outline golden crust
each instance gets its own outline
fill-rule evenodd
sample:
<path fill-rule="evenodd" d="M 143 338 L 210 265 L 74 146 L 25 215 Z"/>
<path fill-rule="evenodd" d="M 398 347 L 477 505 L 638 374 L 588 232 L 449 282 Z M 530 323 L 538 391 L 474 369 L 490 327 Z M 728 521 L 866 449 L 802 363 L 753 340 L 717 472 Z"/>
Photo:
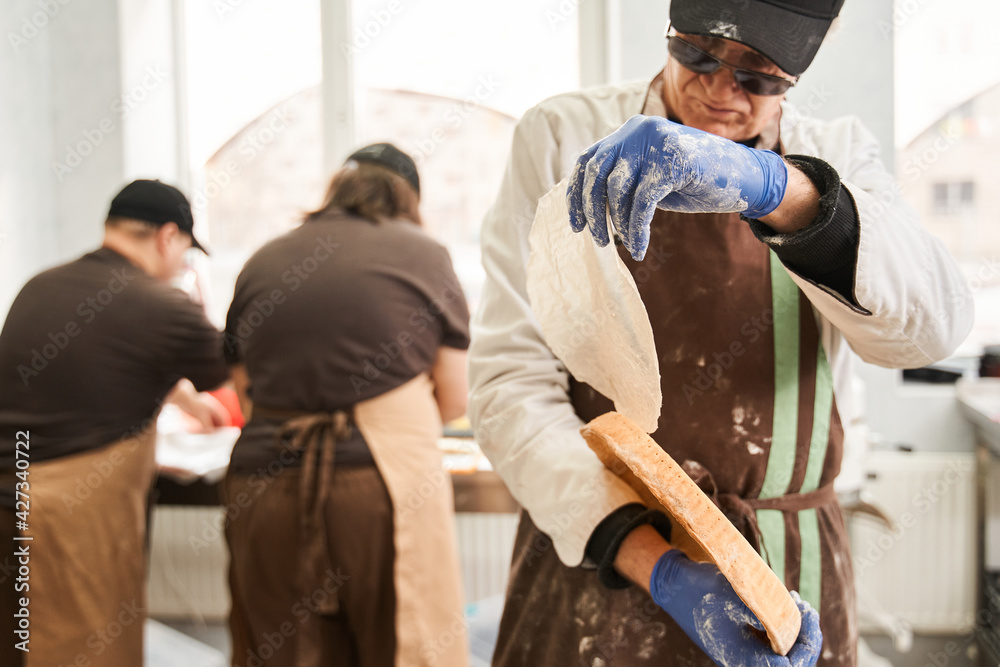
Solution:
<path fill-rule="evenodd" d="M 729 520 L 673 459 L 645 432 L 626 417 L 616 412 L 609 412 L 595 419 L 581 429 L 582 435 L 607 468 L 616 473 L 639 493 L 648 506 L 663 509 L 671 519 L 674 529 L 671 543 L 693 559 L 715 563 L 739 596 L 762 622 L 775 652 L 786 656 L 798 636 L 802 617 L 793 599 L 781 581 Z"/>

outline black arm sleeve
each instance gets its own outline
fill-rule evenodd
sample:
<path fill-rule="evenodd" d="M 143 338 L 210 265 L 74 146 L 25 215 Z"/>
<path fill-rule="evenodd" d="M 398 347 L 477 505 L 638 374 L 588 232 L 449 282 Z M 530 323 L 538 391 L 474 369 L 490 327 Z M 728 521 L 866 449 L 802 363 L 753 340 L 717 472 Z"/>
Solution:
<path fill-rule="evenodd" d="M 834 290 L 852 304 L 857 305 L 853 295 L 854 280 L 860 234 L 860 224 L 853 197 L 843 185 L 836 170 L 824 161 L 814 157 L 804 156 L 786 156 L 786 160 L 807 175 L 821 193 L 819 214 L 806 228 L 790 234 L 780 234 L 758 220 L 744 218 L 757 238 L 772 249 L 785 266 L 805 278 Z"/>
<path fill-rule="evenodd" d="M 606 517 L 595 529 L 588 541 L 585 552 L 590 559 L 597 563 L 599 580 L 608 589 L 625 589 L 631 584 L 615 570 L 613 564 L 623 540 L 636 527 L 647 524 L 652 525 L 668 542 L 671 535 L 671 523 L 664 512 L 646 507 L 638 503 L 633 503 L 619 508 Z"/>

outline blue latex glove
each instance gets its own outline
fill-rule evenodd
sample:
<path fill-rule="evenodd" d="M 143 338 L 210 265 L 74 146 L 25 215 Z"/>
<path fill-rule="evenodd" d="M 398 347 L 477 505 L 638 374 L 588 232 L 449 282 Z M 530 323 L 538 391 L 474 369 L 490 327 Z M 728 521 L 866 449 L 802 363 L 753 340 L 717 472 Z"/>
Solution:
<path fill-rule="evenodd" d="M 636 115 L 631 118 L 615 132 L 583 152 L 577 160 L 566 192 L 572 230 L 579 232 L 588 226 L 596 242 L 603 248 L 609 241 L 606 210 L 610 212 L 612 222 L 634 260 L 642 260 L 649 242 L 649 228 L 656 208 L 689 213 L 712 213 L 741 212 L 749 218 L 761 218 L 772 212 L 783 200 L 787 182 L 787 169 L 782 158 L 773 152 L 753 149 L 706 132 L 675 123 L 661 117 Z"/>
<path fill-rule="evenodd" d="M 764 636 L 762 624 L 739 597 L 714 564 L 693 562 L 678 549 L 671 549 L 662 556 L 655 566 L 650 581 L 650 592 L 654 601 L 669 614 L 687 635 L 720 667 L 813 667 L 819 658 L 822 642 L 818 613 L 793 592 L 793 596 L 802 614 L 800 634 L 786 657 L 775 654 Z"/>

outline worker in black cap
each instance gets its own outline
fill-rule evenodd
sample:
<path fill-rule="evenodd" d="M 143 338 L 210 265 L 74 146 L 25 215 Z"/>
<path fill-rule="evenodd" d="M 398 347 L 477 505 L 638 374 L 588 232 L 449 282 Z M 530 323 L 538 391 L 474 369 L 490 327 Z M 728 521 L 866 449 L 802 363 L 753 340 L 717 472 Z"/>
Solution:
<path fill-rule="evenodd" d="M 451 488 L 437 445 L 442 422 L 464 415 L 466 400 L 465 359 L 469 339 L 467 306 L 447 251 L 421 228 L 420 185 L 414 160 L 390 144 L 380 143 L 357 150 L 333 177 L 324 204 L 298 227 L 266 244 L 247 261 L 238 278 L 225 330 L 226 353 L 250 418 L 235 446 L 224 486 L 232 600 L 233 665 L 380 667 L 404 665 L 465 666 L 467 659 Z"/>
<path fill-rule="evenodd" d="M 845 423 L 851 423 L 851 351 L 876 364 L 897 368 L 922 366 L 950 355 L 973 324 L 972 300 L 958 266 L 899 198 L 873 136 L 853 117 L 827 122 L 796 115 L 783 98 L 812 62 L 844 0 L 672 0 L 666 37 L 667 63 L 654 80 L 557 96 L 528 111 L 518 125 L 504 184 L 482 227 L 483 263 L 487 274 L 470 350 L 470 415 L 478 441 L 525 510 L 517 536 L 507 596 L 493 666 L 571 664 L 599 666 L 682 665 L 853 666 L 858 658 L 856 609 L 847 532 L 832 486 L 841 466 Z M 535 312 L 529 300 L 538 264 L 528 264 L 529 237 L 539 200 L 551 191 L 544 210 L 565 218 L 561 248 L 579 247 L 574 231 L 605 247 L 613 241 L 622 265 L 631 274 L 652 325 L 663 401 L 654 440 L 689 471 L 789 588 L 800 593 L 801 633 L 786 657 L 770 651 L 756 620 L 713 564 L 692 562 L 673 542 L 669 519 L 605 467 L 577 432 L 584 423 L 615 408 L 610 399 L 574 377 L 570 359 L 558 359 L 540 321 L 559 313 Z M 614 344 L 594 322 L 582 322 L 560 349 L 595 349 Z"/>
<path fill-rule="evenodd" d="M 145 596 L 147 502 L 154 475 L 155 420 L 168 395 L 210 429 L 224 421 L 221 405 L 195 391 L 214 389 L 229 378 L 221 350 L 221 333 L 209 323 L 202 307 L 168 283 L 182 267 L 184 252 L 200 245 L 194 237 L 190 204 L 178 189 L 158 181 L 140 180 L 127 185 L 111 202 L 102 247 L 72 262 L 45 271 L 28 281 L 12 304 L 0 337 L 0 539 L 5 558 L 13 547 L 30 549 L 29 576 L 19 584 L 12 576 L 4 580 L 1 598 L 4 664 L 50 665 L 141 665 Z M 29 600 L 30 628 L 15 617 L 21 597 Z M 12 621 L 21 635 L 6 631 Z"/>

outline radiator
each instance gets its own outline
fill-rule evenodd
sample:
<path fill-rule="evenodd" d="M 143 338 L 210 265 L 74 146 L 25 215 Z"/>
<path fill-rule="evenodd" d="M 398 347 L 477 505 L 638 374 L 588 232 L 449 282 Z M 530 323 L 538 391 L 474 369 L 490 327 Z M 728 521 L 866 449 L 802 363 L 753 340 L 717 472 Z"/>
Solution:
<path fill-rule="evenodd" d="M 223 507 L 156 506 L 153 514 L 150 547 L 149 586 L 149 612 L 152 617 L 172 619 L 193 619 L 201 621 L 220 621 L 227 618 L 230 604 L 228 581 L 228 552 L 223 531 Z"/>
<path fill-rule="evenodd" d="M 868 500 L 884 511 L 894 523 L 890 528 L 863 515 L 855 515 L 850 521 L 853 561 L 861 599 L 872 600 L 886 612 L 907 623 L 917 632 L 946 634 L 968 632 L 974 623 L 976 600 L 975 477 L 973 454 L 944 453 L 872 452 L 865 463 L 869 474 L 864 486 Z M 863 612 L 861 631 L 875 629 L 865 626 Z"/>
<path fill-rule="evenodd" d="M 519 514 L 499 514 L 463 513 L 456 515 L 459 555 L 466 601 L 474 602 L 505 593 L 514 541 Z"/>
<path fill-rule="evenodd" d="M 226 618 L 230 602 L 227 577 L 228 553 L 222 529 L 223 508 L 157 506 L 154 511 L 151 541 L 149 588 L 150 616 L 162 618 L 190 618 L 207 621 L 218 621 Z M 456 515 L 456 524 L 463 583 L 467 602 L 482 600 L 505 592 L 518 514 L 465 514 Z"/>

